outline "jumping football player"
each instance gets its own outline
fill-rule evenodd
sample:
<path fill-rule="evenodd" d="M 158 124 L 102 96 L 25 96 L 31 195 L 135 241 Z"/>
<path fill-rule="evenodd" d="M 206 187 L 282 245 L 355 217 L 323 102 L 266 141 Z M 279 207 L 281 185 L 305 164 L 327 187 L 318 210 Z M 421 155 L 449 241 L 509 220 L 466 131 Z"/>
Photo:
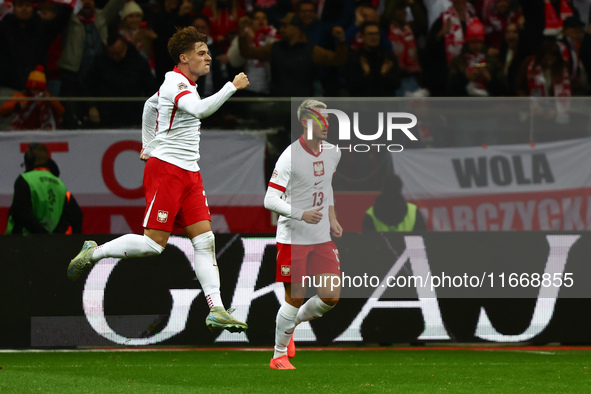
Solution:
<path fill-rule="evenodd" d="M 69 279 L 75 280 L 102 258 L 125 258 L 158 255 L 164 250 L 175 222 L 183 228 L 195 248 L 193 268 L 205 294 L 210 311 L 206 319 L 206 325 L 211 329 L 225 329 L 232 332 L 240 332 L 248 329 L 247 324 L 237 320 L 223 306 L 220 291 L 220 281 L 215 252 L 214 236 L 211 230 L 211 219 L 198 163 L 201 120 L 211 115 L 238 90 L 249 87 L 248 77 L 243 73 L 238 74 L 232 82 L 227 82 L 219 92 L 202 100 L 196 90 L 196 81 L 210 72 L 212 58 L 209 53 L 206 36 L 200 33 L 192 26 L 177 30 L 168 43 L 169 54 L 177 64 L 172 71 L 167 73 L 159 91 L 146 101 L 144 108 L 142 132 L 143 146 L 140 158 L 146 162 L 143 181 L 147 206 L 143 223 L 144 235 L 128 234 L 99 246 L 93 241 L 86 241 L 80 252 L 69 264 L 67 274 Z"/>

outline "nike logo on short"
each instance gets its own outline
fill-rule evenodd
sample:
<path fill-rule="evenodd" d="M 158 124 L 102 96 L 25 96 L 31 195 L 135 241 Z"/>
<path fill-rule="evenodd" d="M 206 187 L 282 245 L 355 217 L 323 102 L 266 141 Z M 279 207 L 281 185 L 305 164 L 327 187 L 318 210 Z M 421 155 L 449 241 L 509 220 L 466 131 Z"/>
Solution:
<path fill-rule="evenodd" d="M 293 329 L 292 332 L 289 332 L 285 331 L 285 334 L 289 335 L 293 334 Z"/>

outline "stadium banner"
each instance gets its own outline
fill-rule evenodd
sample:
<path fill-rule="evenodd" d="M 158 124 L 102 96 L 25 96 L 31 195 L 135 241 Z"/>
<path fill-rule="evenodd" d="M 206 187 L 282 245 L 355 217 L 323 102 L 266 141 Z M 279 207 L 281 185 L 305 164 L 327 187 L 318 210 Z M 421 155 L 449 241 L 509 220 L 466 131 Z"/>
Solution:
<path fill-rule="evenodd" d="M 38 142 L 46 144 L 61 171 L 60 177 L 76 198 L 84 213 L 83 232 L 89 234 L 115 234 L 129 232 L 141 233 L 145 206 L 142 184 L 144 163 L 138 159 L 141 148 L 141 132 L 137 130 L 86 130 L 88 131 L 0 133 L 0 156 L 3 172 L 0 182 L 0 232 L 4 232 L 9 208 L 11 204 L 15 180 L 23 171 L 23 154 L 30 143 Z M 201 158 L 199 162 L 212 216 L 212 226 L 216 232 L 233 232 L 264 233 L 273 231 L 271 214 L 262 207 L 266 185 L 264 171 L 265 133 L 204 130 L 201 135 Z"/>
<path fill-rule="evenodd" d="M 511 231 L 515 230 L 578 231 L 591 229 L 591 157 L 588 153 L 591 148 L 591 138 L 557 142 L 460 148 L 409 150 L 392 155 L 394 170 L 404 181 L 404 194 L 407 199 L 417 204 L 426 220 L 428 229 L 438 231 Z"/>
<path fill-rule="evenodd" d="M 591 344 L 590 290 L 588 285 L 591 232 L 550 233 L 540 232 L 443 232 L 419 234 L 347 234 L 335 241 L 340 251 L 342 296 L 338 305 L 321 319 L 300 324 L 295 331 L 295 341 L 312 344 L 353 343 L 376 344 L 447 342 L 538 343 Z M 161 256 L 127 260 L 103 259 L 77 282 L 68 282 L 65 267 L 87 236 L 39 236 L 29 237 L 1 236 L 2 263 L 0 269 L 0 348 L 76 348 L 98 346 L 209 346 L 273 346 L 275 317 L 284 293 L 282 285 L 274 282 L 277 251 L 274 236 L 219 234 L 216 238 L 216 250 L 221 279 L 222 298 L 226 306 L 236 308 L 234 315 L 249 324 L 249 331 L 238 334 L 208 332 L 204 322 L 208 309 L 192 267 L 193 249 L 189 239 L 173 235 Z M 99 244 L 113 239 L 113 235 L 92 236 Z"/>

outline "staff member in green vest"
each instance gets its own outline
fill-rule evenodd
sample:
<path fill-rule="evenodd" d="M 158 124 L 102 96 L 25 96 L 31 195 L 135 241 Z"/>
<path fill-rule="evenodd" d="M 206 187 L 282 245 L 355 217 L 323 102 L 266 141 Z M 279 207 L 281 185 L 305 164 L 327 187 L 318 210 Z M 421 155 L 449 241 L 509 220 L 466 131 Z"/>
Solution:
<path fill-rule="evenodd" d="M 15 180 L 13 201 L 10 209 L 6 234 L 19 234 L 23 235 L 60 233 L 64 234 L 81 233 L 82 227 L 82 212 L 73 196 L 67 191 L 66 187 L 58 177 L 59 173 L 57 166 L 49 156 L 49 152 L 46 146 L 42 144 L 34 143 L 27 148 L 24 157 L 26 171 Z"/>
<path fill-rule="evenodd" d="M 415 232 L 426 231 L 426 224 L 422 215 L 415 204 L 408 203 L 402 195 L 402 181 L 398 175 L 393 174 L 386 177 L 382 184 L 381 194 L 376 199 L 375 204 L 367 210 L 363 222 L 363 231 L 386 232 Z"/>

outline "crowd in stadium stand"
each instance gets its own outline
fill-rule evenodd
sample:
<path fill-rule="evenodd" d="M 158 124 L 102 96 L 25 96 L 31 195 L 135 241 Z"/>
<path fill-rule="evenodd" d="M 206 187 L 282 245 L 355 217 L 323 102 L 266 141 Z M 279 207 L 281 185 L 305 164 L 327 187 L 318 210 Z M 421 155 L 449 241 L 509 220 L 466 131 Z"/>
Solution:
<path fill-rule="evenodd" d="M 174 64 L 167 51 L 167 41 L 177 27 L 192 25 L 207 36 L 212 59 L 211 74 L 198 82 L 200 95 L 209 96 L 240 71 L 247 72 L 252 86 L 240 94 L 247 97 L 306 96 L 398 97 L 453 96 L 582 96 L 590 94 L 591 53 L 590 0 L 180 0 L 0 0 L 0 97 L 19 95 L 51 95 L 61 97 L 147 97 L 155 91 Z M 141 117 L 141 105 L 132 102 L 125 105 L 64 101 L 65 115 L 55 122 L 56 127 L 69 128 L 125 126 L 121 119 Z M 31 72 L 45 73 L 43 89 L 30 92 Z"/>

